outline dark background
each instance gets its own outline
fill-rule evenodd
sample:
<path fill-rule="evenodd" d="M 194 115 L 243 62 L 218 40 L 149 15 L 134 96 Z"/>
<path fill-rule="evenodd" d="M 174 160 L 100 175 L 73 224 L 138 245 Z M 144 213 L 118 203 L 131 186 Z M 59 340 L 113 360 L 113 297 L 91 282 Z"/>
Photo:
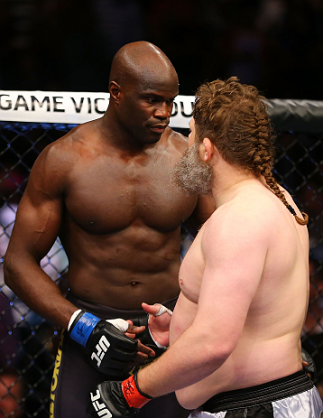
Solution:
<path fill-rule="evenodd" d="M 202 81 L 237 75 L 243 83 L 254 84 L 267 98 L 281 98 L 323 100 L 323 85 L 321 78 L 323 63 L 323 0 L 131 0 L 0 0 L 0 89 L 12 90 L 107 91 L 110 64 L 114 54 L 123 44 L 137 40 L 147 40 L 156 44 L 169 56 L 178 72 L 180 80 L 180 94 L 191 95 Z"/>

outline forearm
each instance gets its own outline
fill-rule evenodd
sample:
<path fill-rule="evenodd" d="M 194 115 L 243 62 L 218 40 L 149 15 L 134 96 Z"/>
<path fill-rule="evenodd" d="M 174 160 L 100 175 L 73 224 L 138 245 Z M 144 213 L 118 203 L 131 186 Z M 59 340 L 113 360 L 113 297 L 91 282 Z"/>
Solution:
<path fill-rule="evenodd" d="M 5 282 L 16 295 L 31 309 L 40 316 L 54 324 L 63 328 L 67 327 L 70 318 L 72 314 L 77 308 L 63 297 L 58 287 L 46 273 L 41 268 L 34 259 L 26 258 L 20 258 L 18 263 L 17 261 L 12 262 L 8 257 L 4 264 L 4 272 Z"/>
<path fill-rule="evenodd" d="M 133 417 L 137 410 L 147 404 L 152 398 L 159 397 L 191 385 L 204 379 L 221 366 L 228 356 L 220 346 L 220 342 L 204 329 L 204 331 L 192 325 L 179 338 L 161 357 L 124 381 L 115 381 L 107 380 L 94 387 L 90 393 L 89 411 L 92 418 L 97 418 L 105 413 L 114 418 L 128 418 Z M 223 348 L 227 345 L 223 344 Z"/>
<path fill-rule="evenodd" d="M 227 355 L 221 348 L 220 343 L 212 342 L 209 335 L 203 335 L 196 332 L 191 326 L 161 357 L 138 373 L 138 383 L 142 392 L 152 397 L 158 397 L 183 388 L 193 384 L 205 378 L 221 366 L 227 357 Z"/>

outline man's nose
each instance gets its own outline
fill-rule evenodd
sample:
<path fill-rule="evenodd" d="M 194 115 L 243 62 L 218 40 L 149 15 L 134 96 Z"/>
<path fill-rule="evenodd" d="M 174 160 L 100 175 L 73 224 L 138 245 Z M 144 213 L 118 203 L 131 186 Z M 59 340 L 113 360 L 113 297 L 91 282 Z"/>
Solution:
<path fill-rule="evenodd" d="M 163 102 L 159 104 L 155 111 L 155 117 L 166 119 L 166 118 L 170 118 L 172 109 L 172 104 L 168 104 L 167 102 Z"/>

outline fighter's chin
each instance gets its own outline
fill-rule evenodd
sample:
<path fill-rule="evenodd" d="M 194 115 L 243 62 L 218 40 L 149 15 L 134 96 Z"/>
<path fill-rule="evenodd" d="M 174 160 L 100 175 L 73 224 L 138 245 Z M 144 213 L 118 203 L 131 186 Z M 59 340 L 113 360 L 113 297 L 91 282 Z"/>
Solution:
<path fill-rule="evenodd" d="M 149 137 L 141 138 L 141 141 L 140 141 L 142 145 L 152 145 L 158 143 L 161 138 L 161 136 L 157 137 Z"/>
<path fill-rule="evenodd" d="M 147 127 L 147 138 L 149 138 L 149 142 L 157 142 L 159 141 L 166 130 L 168 126 L 167 124 L 162 124 L 164 125 L 148 126 Z"/>
<path fill-rule="evenodd" d="M 154 132 L 150 132 L 145 138 L 145 143 L 150 144 L 156 143 L 161 139 L 163 132 L 161 133 Z"/>

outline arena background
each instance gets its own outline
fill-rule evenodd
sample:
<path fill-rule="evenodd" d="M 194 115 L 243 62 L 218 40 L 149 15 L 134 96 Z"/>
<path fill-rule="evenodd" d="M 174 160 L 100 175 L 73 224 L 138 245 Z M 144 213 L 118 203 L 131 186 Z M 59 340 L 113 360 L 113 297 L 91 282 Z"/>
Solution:
<path fill-rule="evenodd" d="M 112 57 L 119 48 L 126 43 L 143 39 L 153 42 L 163 50 L 172 61 L 180 77 L 180 93 L 186 95 L 193 95 L 198 85 L 206 79 L 227 78 L 232 75 L 238 76 L 242 82 L 255 85 L 266 97 L 279 98 L 323 100 L 322 72 L 323 62 L 323 0 L 108 0 L 0 0 L 0 35 L 1 49 L 0 72 L 0 88 L 6 90 L 17 90 L 90 91 L 94 92 L 107 91 L 108 77 Z"/>
<path fill-rule="evenodd" d="M 323 0 L 35 0 L 0 0 L 0 32 L 1 38 L 0 83 L 1 93 L 0 104 L 0 274 L 0 418 L 4 417 L 1 411 L 4 402 L 11 402 L 12 417 L 48 417 L 48 398 L 58 331 L 26 308 L 3 284 L 2 262 L 15 217 L 16 208 L 25 187 L 32 164 L 39 153 L 48 143 L 60 137 L 75 124 L 100 116 L 107 103 L 106 96 L 101 94 L 73 93 L 66 96 L 61 91 L 88 92 L 107 91 L 108 73 L 113 55 L 125 43 L 143 39 L 150 41 L 161 47 L 173 63 L 179 75 L 181 95 L 192 95 L 200 82 L 237 75 L 243 83 L 253 84 L 267 97 L 298 99 L 304 100 L 271 100 L 269 109 L 277 132 L 276 177 L 292 193 L 300 207 L 310 215 L 311 261 L 311 301 L 303 335 L 303 345 L 314 357 L 317 367 L 316 382 L 323 381 L 322 338 L 323 333 L 322 266 L 323 255 L 322 176 L 323 102 L 313 102 L 323 99 L 322 69 L 323 65 Z M 59 241 L 42 262 L 42 267 L 54 280 L 61 281 L 67 261 Z M 173 128 L 186 132 L 184 118 L 190 116 L 190 107 L 179 102 Z M 22 397 L 24 402 L 14 403 Z M 41 93 L 51 91 L 49 95 Z"/>
<path fill-rule="evenodd" d="M 50 416 L 48 411 L 50 387 L 59 331 L 29 309 L 4 285 L 2 265 L 15 217 L 16 209 L 25 188 L 32 165 L 43 148 L 63 135 L 75 125 L 100 116 L 108 103 L 108 94 L 102 93 L 44 92 L 40 91 L 0 91 L 0 256 L 1 260 L 0 279 L 0 417 L 6 417 L 1 412 L 1 402 L 12 400 L 13 417 L 33 417 L 44 418 Z M 313 379 L 321 390 L 323 385 L 323 183 L 323 101 L 273 99 L 268 101 L 270 115 L 277 134 L 275 172 L 276 179 L 288 189 L 301 209 L 309 215 L 310 249 L 310 278 L 311 282 L 310 303 L 302 337 L 303 346 L 313 357 L 317 369 Z M 64 288 L 64 272 L 68 267 L 68 261 L 61 245 L 58 240 L 49 253 L 41 262 L 42 269 L 59 285 Z M 192 111 L 193 96 L 177 96 L 170 125 L 185 134 Z"/>

